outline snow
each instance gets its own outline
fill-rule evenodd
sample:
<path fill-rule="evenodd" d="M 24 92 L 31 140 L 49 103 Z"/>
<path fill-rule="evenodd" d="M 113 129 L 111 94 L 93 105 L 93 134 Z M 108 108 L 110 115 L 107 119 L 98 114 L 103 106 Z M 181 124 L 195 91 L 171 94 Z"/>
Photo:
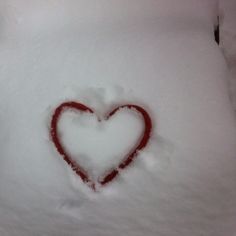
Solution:
<path fill-rule="evenodd" d="M 236 2 L 232 0 L 228 0 L 230 1 L 220 1 L 220 13 L 221 11 L 220 23 L 221 43 L 221 47 L 224 53 L 230 72 L 230 81 L 229 79 L 230 91 L 231 99 L 235 110 L 236 112 L 236 45 L 235 41 L 236 33 L 236 29 L 235 25 L 236 19 Z"/>
<path fill-rule="evenodd" d="M 227 78 L 229 71 L 221 51 L 214 41 L 213 28 L 216 17 L 216 1 L 180 0 L 175 4 L 169 0 L 92 0 L 47 1 L 5 0 L 0 3 L 0 52 L 0 131 L 0 236 L 29 236 L 34 235 L 55 236 L 106 236 L 111 235 L 146 236 L 222 236 L 235 234 L 236 206 L 236 127 L 234 114 L 228 93 Z M 96 112 L 96 116 L 68 110 L 61 118 L 59 126 L 64 145 L 72 155 L 85 163 L 94 175 L 98 175 L 120 158 L 131 147 L 142 131 L 142 123 L 136 113 L 124 109 L 108 120 L 97 121 L 97 117 L 104 117 L 113 108 L 121 104 L 138 104 L 147 110 L 153 121 L 152 135 L 147 147 L 140 152 L 132 165 L 128 167 L 112 182 L 95 192 L 82 182 L 66 163 L 57 151 L 50 137 L 50 124 L 53 112 L 58 105 L 67 101 L 77 101 L 89 106 Z M 109 142 L 109 148 L 104 147 Z"/>
<path fill-rule="evenodd" d="M 144 131 L 144 127 L 142 117 L 135 111 L 125 108 L 120 110 L 116 116 L 112 116 L 109 120 L 102 118 L 100 122 L 95 114 L 87 113 L 78 114 L 74 110 L 70 111 L 63 115 L 58 125 L 61 138 L 66 150 L 74 160 L 75 160 L 88 170 L 91 175 L 96 179 L 114 166 L 115 168 L 133 148 L 139 140 Z"/>

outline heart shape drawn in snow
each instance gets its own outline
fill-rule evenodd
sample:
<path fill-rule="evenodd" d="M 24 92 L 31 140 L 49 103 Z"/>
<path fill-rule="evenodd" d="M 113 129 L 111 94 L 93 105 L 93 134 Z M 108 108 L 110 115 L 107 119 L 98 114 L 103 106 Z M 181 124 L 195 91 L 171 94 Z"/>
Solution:
<path fill-rule="evenodd" d="M 102 186 L 103 186 L 115 179 L 118 175 L 120 170 L 125 169 L 137 156 L 139 151 L 145 148 L 150 138 L 151 133 L 152 129 L 152 122 L 150 116 L 146 110 L 140 106 L 131 104 L 127 104 L 118 106 L 106 115 L 104 119 L 108 120 L 119 111 L 120 111 L 124 108 L 132 110 L 139 113 L 143 119 L 144 130 L 137 144 L 136 143 L 132 149 L 126 154 L 122 160 L 116 167 L 109 170 L 101 177 L 99 177 L 97 181 L 94 181 L 86 170 L 68 154 L 62 144 L 62 141 L 59 134 L 58 129 L 58 125 L 61 115 L 69 109 L 72 109 L 76 111 L 83 112 L 88 112 L 94 114 L 93 110 L 85 105 L 74 101 L 72 101 L 63 103 L 56 108 L 53 114 L 51 121 L 51 127 L 50 132 L 51 138 L 56 148 L 59 153 L 76 174 L 82 179 L 82 181 L 95 191 L 96 189 L 96 182 Z"/>

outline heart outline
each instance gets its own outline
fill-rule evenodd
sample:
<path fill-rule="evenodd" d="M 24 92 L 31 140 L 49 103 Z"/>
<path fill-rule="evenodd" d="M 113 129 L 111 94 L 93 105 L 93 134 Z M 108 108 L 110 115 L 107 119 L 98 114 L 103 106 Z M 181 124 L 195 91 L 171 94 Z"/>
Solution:
<path fill-rule="evenodd" d="M 60 140 L 58 133 L 58 122 L 61 116 L 66 109 L 73 109 L 78 111 L 87 112 L 96 115 L 92 109 L 85 105 L 81 103 L 73 101 L 69 101 L 61 104 L 56 108 L 52 116 L 50 133 L 51 139 L 55 146 L 58 152 L 72 169 L 82 180 L 86 184 L 96 192 L 96 183 L 90 177 L 88 172 L 77 162 L 73 160 L 70 156 L 65 150 Z M 118 112 L 120 109 L 127 108 L 131 110 L 133 109 L 141 115 L 143 119 L 144 125 L 144 131 L 138 144 L 133 147 L 125 156 L 119 164 L 114 168 L 108 171 L 101 181 L 99 176 L 97 182 L 102 186 L 106 185 L 113 180 L 118 176 L 120 170 L 124 169 L 132 163 L 134 159 L 138 156 L 138 152 L 144 148 L 145 148 L 150 138 L 152 129 L 152 121 L 150 116 L 146 110 L 140 106 L 132 104 L 126 104 L 124 105 L 120 105 L 115 108 L 109 113 L 105 117 L 104 119 L 107 120 Z M 97 120 L 100 121 L 100 119 Z"/>

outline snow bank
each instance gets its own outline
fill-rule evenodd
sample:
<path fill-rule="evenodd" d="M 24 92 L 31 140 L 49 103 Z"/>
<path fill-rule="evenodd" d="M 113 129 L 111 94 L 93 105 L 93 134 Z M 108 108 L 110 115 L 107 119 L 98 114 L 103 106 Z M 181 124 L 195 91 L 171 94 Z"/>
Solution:
<path fill-rule="evenodd" d="M 93 236 L 123 235 L 134 236 L 207 236 L 211 235 L 218 236 L 232 235 L 235 231 L 236 209 L 236 158 L 236 132 L 234 115 L 229 98 L 226 78 L 228 71 L 222 53 L 214 41 L 213 31 L 216 14 L 216 1 L 182 0 L 176 2 L 160 0 L 141 0 L 45 1 L 7 0 L 1 2 L 0 17 L 0 72 L 0 211 L 0 236 L 58 235 Z M 91 107 L 100 118 L 118 104 L 138 104 L 147 110 L 153 121 L 152 136 L 146 148 L 139 153 L 138 158 L 111 183 L 95 192 L 88 188 L 62 158 L 55 148 L 50 137 L 50 123 L 53 112 L 57 106 L 66 101 L 77 101 Z M 106 121 L 98 122 L 96 116 L 69 111 L 63 114 L 59 125 L 63 143 L 74 158 L 82 157 L 86 166 L 96 175 L 115 163 L 136 140 L 142 130 L 142 123 L 135 113 L 125 110 Z"/>

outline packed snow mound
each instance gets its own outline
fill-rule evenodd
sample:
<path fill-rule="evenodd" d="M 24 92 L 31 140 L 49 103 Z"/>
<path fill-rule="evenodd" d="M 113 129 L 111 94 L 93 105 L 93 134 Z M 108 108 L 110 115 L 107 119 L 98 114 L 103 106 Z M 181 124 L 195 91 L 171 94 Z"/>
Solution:
<path fill-rule="evenodd" d="M 133 236 L 222 236 L 235 234 L 236 210 L 236 129 L 234 113 L 229 99 L 227 79 L 228 70 L 221 52 L 214 40 L 213 29 L 217 14 L 215 0 L 180 0 L 174 3 L 170 0 L 67 0 L 50 1 L 4 0 L 0 3 L 0 196 L 0 236 L 30 236 L 34 235 L 57 236 L 118 236 L 122 235 Z M 115 180 L 96 191 L 88 187 L 63 159 L 56 149 L 50 135 L 50 122 L 57 106 L 69 100 L 85 104 L 96 112 L 96 116 L 70 111 L 64 112 L 59 125 L 61 137 L 65 146 L 74 158 L 84 162 L 91 174 L 98 175 L 105 169 L 120 161 L 121 156 L 135 143 L 143 128 L 142 123 L 136 113 L 124 109 L 110 119 L 98 122 L 97 117 L 101 118 L 119 104 L 136 104 L 146 109 L 153 122 L 152 134 L 147 146 L 139 153 L 133 164 L 123 170 Z"/>

